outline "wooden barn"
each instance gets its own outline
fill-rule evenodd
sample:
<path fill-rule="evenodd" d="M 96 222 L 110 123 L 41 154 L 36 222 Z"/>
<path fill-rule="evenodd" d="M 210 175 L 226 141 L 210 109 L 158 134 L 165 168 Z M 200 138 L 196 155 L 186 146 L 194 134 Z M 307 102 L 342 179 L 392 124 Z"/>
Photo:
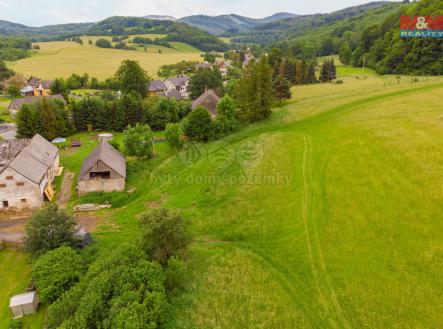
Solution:
<path fill-rule="evenodd" d="M 101 142 L 84 161 L 78 178 L 78 191 L 79 195 L 82 195 L 93 192 L 111 192 L 122 191 L 125 189 L 126 171 L 126 162 L 125 157 L 121 154 L 107 142 Z"/>

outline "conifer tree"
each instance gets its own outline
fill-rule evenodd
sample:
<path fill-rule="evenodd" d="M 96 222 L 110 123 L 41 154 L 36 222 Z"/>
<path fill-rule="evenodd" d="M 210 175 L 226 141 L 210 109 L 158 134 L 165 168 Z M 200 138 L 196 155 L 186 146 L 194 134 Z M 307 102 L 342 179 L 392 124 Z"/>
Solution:
<path fill-rule="evenodd" d="M 286 80 L 284 76 L 280 75 L 275 79 L 274 84 L 274 94 L 275 98 L 279 101 L 280 105 L 284 99 L 290 99 L 292 95 L 291 93 L 290 86 L 290 82 Z"/>
<path fill-rule="evenodd" d="M 52 140 L 56 138 L 58 134 L 56 119 L 56 114 L 54 108 L 50 105 L 46 99 L 43 99 L 40 105 L 41 105 L 40 111 L 42 122 L 42 127 L 43 131 L 41 132 L 43 137 L 44 137 L 48 140 Z"/>
<path fill-rule="evenodd" d="M 320 73 L 320 78 L 319 78 L 321 82 L 325 83 L 330 81 L 330 68 L 329 70 L 330 64 L 329 66 L 330 62 L 327 60 L 325 60 L 322 65 Z"/>
<path fill-rule="evenodd" d="M 318 80 L 315 74 L 315 66 L 313 62 L 311 62 L 308 67 L 307 78 L 307 83 L 313 84 L 318 82 Z"/>
<path fill-rule="evenodd" d="M 335 63 L 333 58 L 332 58 L 329 65 L 329 81 L 335 80 L 337 77 L 337 73 Z"/>

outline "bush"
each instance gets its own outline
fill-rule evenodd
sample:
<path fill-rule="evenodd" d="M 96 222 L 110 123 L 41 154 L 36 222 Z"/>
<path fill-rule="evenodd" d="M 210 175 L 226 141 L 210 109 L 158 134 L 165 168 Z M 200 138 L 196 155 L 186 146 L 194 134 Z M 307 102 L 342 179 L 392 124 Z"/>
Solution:
<path fill-rule="evenodd" d="M 22 329 L 23 327 L 23 322 L 20 320 L 14 320 L 10 323 L 9 328 L 10 329 Z"/>
<path fill-rule="evenodd" d="M 69 247 L 64 246 L 48 252 L 39 258 L 33 266 L 32 277 L 38 290 L 41 302 L 46 303 L 51 303 L 58 299 L 63 293 L 67 291 L 79 281 L 84 271 L 85 267 L 83 260 L 79 254 Z"/>
<path fill-rule="evenodd" d="M 146 157 L 151 158 L 153 155 L 153 140 L 154 136 L 151 129 L 149 125 L 136 124 L 136 127 L 128 127 L 124 132 L 124 143 L 125 151 L 126 155 L 131 156 L 135 156 L 139 158 Z"/>
<path fill-rule="evenodd" d="M 160 265 L 148 261 L 146 254 L 132 246 L 123 245 L 101 257 L 90 266 L 88 272 L 77 285 L 70 290 L 48 308 L 45 324 L 47 329 L 64 328 L 86 329 L 95 328 L 127 328 L 154 329 L 159 327 L 164 320 L 167 309 L 167 303 L 164 285 L 164 272 Z"/>
<path fill-rule="evenodd" d="M 176 291 L 184 288 L 184 282 L 186 282 L 186 271 L 184 262 L 177 257 L 173 257 L 168 260 L 167 265 L 165 269 L 165 287 L 168 292 L 172 293 Z"/>
<path fill-rule="evenodd" d="M 183 133 L 183 132 L 179 124 L 175 124 L 171 123 L 166 126 L 165 135 L 166 139 L 167 138 L 168 145 L 172 148 L 176 149 L 180 149 L 182 145 L 181 137 Z"/>
<path fill-rule="evenodd" d="M 336 80 L 335 84 L 343 84 L 344 83 L 343 80 Z"/>
<path fill-rule="evenodd" d="M 184 249 L 187 247 L 190 242 L 190 238 L 183 217 L 177 212 L 164 209 L 155 209 L 156 210 L 143 214 L 140 221 L 140 237 L 138 243 L 139 248 L 145 252 L 152 260 L 158 261 L 161 265 L 166 265 L 168 261 L 171 257 L 176 256 Z"/>
<path fill-rule="evenodd" d="M 98 39 L 96 42 L 96 46 L 102 48 L 112 48 L 112 44 L 109 40 L 105 39 Z"/>
<path fill-rule="evenodd" d="M 213 126 L 212 117 L 206 109 L 202 107 L 197 107 L 187 116 L 183 122 L 183 129 L 186 135 L 193 140 L 207 142 L 212 138 L 213 134 Z"/>
<path fill-rule="evenodd" d="M 24 242 L 24 246 L 26 251 L 31 253 L 36 256 L 57 248 L 63 245 L 74 245 L 74 240 L 73 235 L 75 232 L 75 228 L 76 224 L 72 216 L 69 215 L 63 210 L 58 209 L 58 205 L 51 204 L 36 213 L 27 224 L 25 229 L 26 235 Z"/>

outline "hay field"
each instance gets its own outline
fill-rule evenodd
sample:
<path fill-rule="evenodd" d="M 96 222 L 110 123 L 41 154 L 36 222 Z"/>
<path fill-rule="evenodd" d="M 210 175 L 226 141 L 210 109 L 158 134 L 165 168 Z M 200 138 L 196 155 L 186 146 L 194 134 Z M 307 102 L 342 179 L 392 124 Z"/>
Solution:
<path fill-rule="evenodd" d="M 152 77 L 156 77 L 159 67 L 166 64 L 172 64 L 184 60 L 190 60 L 197 61 L 201 59 L 200 53 L 197 49 L 182 43 L 172 43 L 173 47 L 178 49 L 172 49 L 153 45 L 147 46 L 147 52 L 142 48 L 136 51 L 132 51 L 113 49 L 107 49 L 99 48 L 94 45 L 89 45 L 88 40 L 96 41 L 99 37 L 84 37 L 84 46 L 73 42 L 50 42 L 38 43 L 41 49 L 33 56 L 22 60 L 8 63 L 9 67 L 19 73 L 24 75 L 25 77 L 36 76 L 46 79 L 53 79 L 59 77 L 67 77 L 73 73 L 82 74 L 86 72 L 92 77 L 96 77 L 99 79 L 105 79 L 113 75 L 122 61 L 126 59 L 137 60 L 148 73 Z M 160 48 L 162 53 L 158 53 Z"/>

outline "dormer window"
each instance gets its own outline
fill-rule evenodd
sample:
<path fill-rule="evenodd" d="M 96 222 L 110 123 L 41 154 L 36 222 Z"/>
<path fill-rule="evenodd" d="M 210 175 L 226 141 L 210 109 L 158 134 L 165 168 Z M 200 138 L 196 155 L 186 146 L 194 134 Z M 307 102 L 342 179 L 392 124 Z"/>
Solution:
<path fill-rule="evenodd" d="M 13 176 L 6 176 L 6 180 L 13 180 L 14 179 Z"/>

